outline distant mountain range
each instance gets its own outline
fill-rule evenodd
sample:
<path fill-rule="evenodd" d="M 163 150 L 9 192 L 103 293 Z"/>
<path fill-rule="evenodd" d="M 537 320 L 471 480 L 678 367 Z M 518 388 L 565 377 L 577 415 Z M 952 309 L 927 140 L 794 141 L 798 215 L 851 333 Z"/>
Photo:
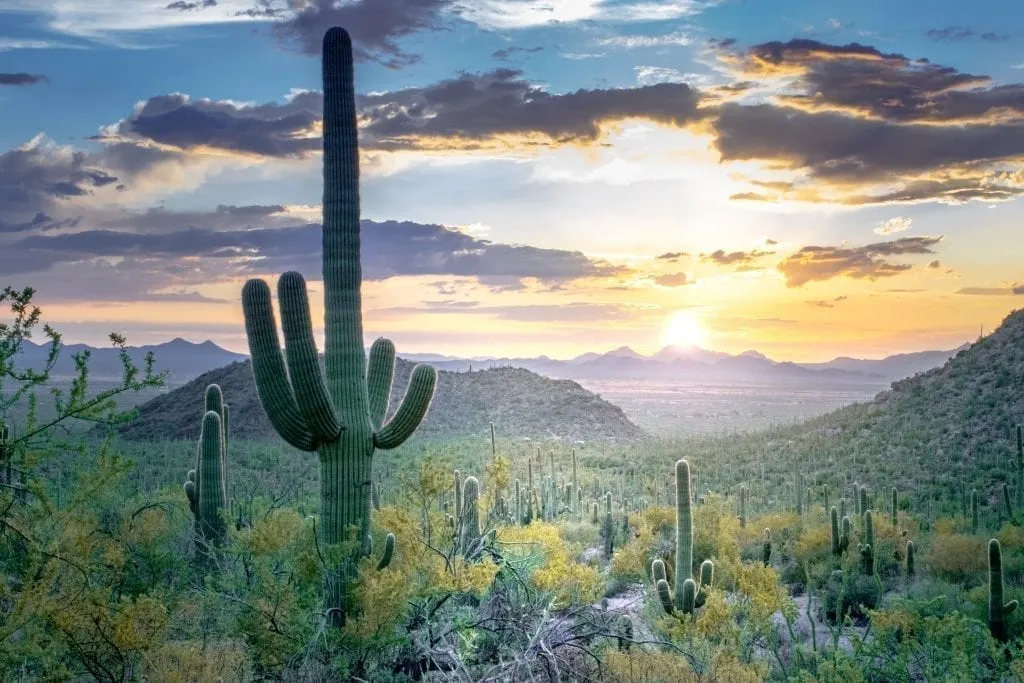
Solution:
<path fill-rule="evenodd" d="M 823 383 L 888 384 L 940 366 L 969 344 L 957 349 L 900 354 L 878 359 L 860 359 L 841 357 L 822 363 L 777 362 L 756 351 L 747 351 L 737 355 L 695 348 L 666 347 L 647 357 L 626 346 L 604 353 L 586 353 L 568 360 L 558 360 L 543 356 L 535 358 L 484 358 L 464 359 L 428 354 L 403 356 L 409 360 L 426 363 L 450 371 L 463 371 L 474 368 L 509 366 L 525 368 L 549 377 L 579 380 L 652 380 L 755 381 L 761 383 Z"/>
<path fill-rule="evenodd" d="M 747 381 L 765 383 L 835 384 L 840 383 L 885 385 L 940 366 L 968 344 L 957 349 L 892 355 L 881 359 L 861 359 L 841 357 L 822 363 L 777 362 L 754 350 L 735 355 L 697 348 L 666 347 L 647 357 L 626 346 L 604 353 L 586 353 L 568 360 L 553 359 L 546 356 L 529 358 L 455 357 L 436 354 L 402 354 L 406 360 L 430 364 L 440 370 L 455 372 L 503 367 L 522 368 L 555 379 L 590 380 L 640 380 Z M 156 371 L 169 371 L 171 385 L 183 384 L 202 374 L 249 357 L 222 348 L 211 341 L 196 343 L 177 338 L 162 344 L 128 348 L 131 359 L 141 365 L 147 352 L 154 351 Z M 71 344 L 64 347 L 53 374 L 59 378 L 74 375 L 72 354 L 88 349 L 91 353 L 91 375 L 96 378 L 117 378 L 122 372 L 117 349 L 91 347 L 81 344 Z M 40 368 L 46 363 L 47 346 L 26 342 L 16 366 Z"/>
<path fill-rule="evenodd" d="M 147 352 L 152 351 L 155 359 L 154 372 L 169 372 L 170 384 L 182 384 L 204 373 L 237 361 L 247 360 L 249 356 L 228 351 L 210 341 L 195 343 L 179 338 L 160 344 L 128 347 L 129 357 L 142 369 Z M 73 355 L 86 350 L 90 351 L 90 377 L 97 379 L 110 379 L 122 377 L 122 366 L 119 350 L 111 347 L 93 347 L 83 344 L 65 344 L 50 375 L 56 379 L 64 379 L 76 375 Z M 16 362 L 16 368 L 21 369 L 29 368 L 39 370 L 45 366 L 49 351 L 48 345 L 25 341 Z"/>

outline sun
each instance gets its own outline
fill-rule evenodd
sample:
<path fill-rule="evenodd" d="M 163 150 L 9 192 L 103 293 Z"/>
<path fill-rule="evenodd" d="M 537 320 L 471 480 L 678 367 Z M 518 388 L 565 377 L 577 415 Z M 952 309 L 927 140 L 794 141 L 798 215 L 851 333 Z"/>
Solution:
<path fill-rule="evenodd" d="M 661 336 L 661 342 L 663 346 L 667 346 L 687 348 L 706 348 L 708 341 L 708 334 L 699 317 L 691 311 L 680 310 L 671 314 L 664 323 Z"/>

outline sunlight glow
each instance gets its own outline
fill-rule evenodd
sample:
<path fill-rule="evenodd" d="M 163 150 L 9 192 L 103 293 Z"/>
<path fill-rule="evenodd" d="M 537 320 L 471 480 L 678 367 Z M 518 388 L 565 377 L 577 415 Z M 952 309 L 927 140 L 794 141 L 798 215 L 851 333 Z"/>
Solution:
<path fill-rule="evenodd" d="M 708 334 L 699 316 L 692 311 L 684 310 L 677 310 L 667 318 L 662 329 L 661 340 L 662 345 L 683 348 L 707 348 Z"/>

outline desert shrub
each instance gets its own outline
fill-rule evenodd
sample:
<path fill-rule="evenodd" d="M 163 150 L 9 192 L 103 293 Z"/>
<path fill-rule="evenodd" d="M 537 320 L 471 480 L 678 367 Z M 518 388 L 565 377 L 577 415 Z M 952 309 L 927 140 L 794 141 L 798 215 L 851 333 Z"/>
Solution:
<path fill-rule="evenodd" d="M 936 538 L 928 555 L 928 566 L 933 576 L 943 580 L 961 585 L 976 584 L 984 579 L 987 568 L 987 553 L 985 540 L 981 537 L 958 534 L 947 534 Z"/>
<path fill-rule="evenodd" d="M 508 553 L 539 552 L 543 557 L 543 563 L 530 575 L 530 581 L 537 589 L 551 593 L 557 604 L 561 605 L 593 603 L 604 593 L 605 582 L 597 568 L 576 562 L 571 547 L 560 537 L 558 526 L 535 522 L 527 527 L 506 527 L 499 529 L 498 539 Z"/>

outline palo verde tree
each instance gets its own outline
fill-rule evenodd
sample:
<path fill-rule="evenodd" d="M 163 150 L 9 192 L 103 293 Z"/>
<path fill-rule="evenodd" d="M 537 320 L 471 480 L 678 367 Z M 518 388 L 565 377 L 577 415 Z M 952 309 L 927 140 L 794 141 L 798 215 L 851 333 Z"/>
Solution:
<path fill-rule="evenodd" d="M 336 26 L 326 32 L 323 42 L 323 178 L 323 271 L 325 310 L 325 372 L 321 370 L 314 338 L 305 280 L 299 272 L 285 272 L 279 279 L 278 294 L 285 351 L 282 356 L 268 284 L 260 279 L 249 280 L 242 290 L 242 302 L 254 376 L 261 402 L 276 431 L 294 448 L 319 453 L 321 473 L 319 542 L 336 547 L 357 534 L 361 545 L 368 532 L 373 453 L 378 449 L 396 449 L 412 435 L 428 409 L 435 388 L 436 371 L 425 364 L 414 368 L 406 394 L 391 420 L 385 423 L 391 391 L 396 351 L 389 340 L 379 339 L 373 343 L 368 362 L 364 353 L 361 304 L 359 168 L 352 43 L 348 32 Z M 332 564 L 325 577 L 326 607 L 334 624 L 343 623 L 348 604 L 347 591 L 354 569 L 355 554 L 347 551 L 343 560 Z"/>

